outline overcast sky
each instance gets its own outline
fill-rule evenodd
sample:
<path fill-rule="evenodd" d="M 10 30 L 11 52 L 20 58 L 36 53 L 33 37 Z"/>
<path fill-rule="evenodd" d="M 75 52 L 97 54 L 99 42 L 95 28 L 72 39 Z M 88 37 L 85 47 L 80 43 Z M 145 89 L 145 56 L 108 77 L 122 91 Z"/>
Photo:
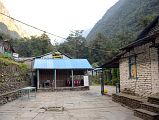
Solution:
<path fill-rule="evenodd" d="M 8 10 L 11 16 L 24 22 L 32 25 L 36 27 L 40 28 L 49 32 L 66 38 L 69 34 L 71 29 L 72 30 L 86 30 L 92 28 L 98 20 L 102 18 L 102 17 L 109 8 L 115 4 L 118 0 L 2 0 L 4 4 Z M 54 39 L 60 43 L 61 39 L 50 36 L 52 40 L 52 44 Z M 26 31 L 32 33 L 32 34 L 36 34 L 36 32 L 31 29 L 27 29 Z"/>

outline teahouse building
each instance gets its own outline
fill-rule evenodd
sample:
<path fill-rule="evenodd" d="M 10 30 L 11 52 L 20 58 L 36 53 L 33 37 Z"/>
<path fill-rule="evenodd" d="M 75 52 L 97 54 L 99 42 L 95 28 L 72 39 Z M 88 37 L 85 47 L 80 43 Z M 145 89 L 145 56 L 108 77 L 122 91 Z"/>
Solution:
<path fill-rule="evenodd" d="M 87 71 L 93 68 L 91 66 L 89 63 L 86 59 L 70 59 L 69 57 L 58 52 L 54 52 L 38 57 L 40 58 L 36 58 L 34 62 L 34 66 L 33 69 L 35 69 L 37 74 L 37 89 L 44 88 L 53 88 L 55 89 L 59 87 L 72 87 L 84 86 L 84 79 L 87 79 L 88 81 Z"/>
<path fill-rule="evenodd" d="M 103 68 L 115 67 L 119 67 L 120 71 L 120 86 L 121 92 L 140 96 L 149 96 L 153 94 L 159 93 L 159 15 L 154 21 L 147 26 L 140 34 L 136 40 L 128 45 L 121 49 L 121 52 L 110 61 L 101 66 Z"/>

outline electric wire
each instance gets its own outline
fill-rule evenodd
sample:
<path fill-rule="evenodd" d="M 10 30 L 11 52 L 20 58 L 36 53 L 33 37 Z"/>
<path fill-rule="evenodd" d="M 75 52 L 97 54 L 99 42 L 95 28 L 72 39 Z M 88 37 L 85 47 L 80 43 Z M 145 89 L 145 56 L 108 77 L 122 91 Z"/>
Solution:
<path fill-rule="evenodd" d="M 3 13 L 0 13 L 0 14 L 9 18 L 20 23 L 32 28 L 40 31 L 48 34 L 62 39 L 67 40 L 67 38 L 62 37 L 58 35 L 51 33 L 45 30 L 43 30 L 39 28 L 34 26 L 21 21 L 17 19 Z M 87 45 L 85 45 L 85 47 L 95 50 L 105 52 L 112 53 L 113 51 L 105 51 L 107 50 L 101 49 L 97 49 L 93 47 L 91 47 Z M 54 38 L 54 42 L 57 43 L 59 43 L 55 40 Z M 118 51 L 114 51 L 115 52 L 116 52 Z"/>
<path fill-rule="evenodd" d="M 56 35 L 52 33 L 46 31 L 36 27 L 28 24 L 19 20 L 7 15 L 3 13 L 0 13 L 1 14 L 5 16 L 18 22 L 25 25 L 40 31 L 54 36 L 60 38 L 65 39 L 67 39 L 58 35 Z"/>

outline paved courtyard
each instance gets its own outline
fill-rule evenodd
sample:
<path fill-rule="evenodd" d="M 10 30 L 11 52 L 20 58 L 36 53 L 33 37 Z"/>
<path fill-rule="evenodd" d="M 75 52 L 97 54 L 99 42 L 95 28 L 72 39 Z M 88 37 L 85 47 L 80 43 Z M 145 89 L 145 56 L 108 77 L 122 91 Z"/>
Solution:
<path fill-rule="evenodd" d="M 53 92 L 49 92 L 37 93 L 37 97 L 28 99 L 26 95 L 23 99 L 19 99 L 1 106 L 0 107 L 0 120 L 142 120 L 138 118 L 133 116 L 133 111 L 124 107 L 123 107 L 119 104 L 112 101 L 111 97 L 105 96 L 101 96 L 100 93 L 100 87 L 98 86 L 92 86 L 90 90 L 88 91 L 75 91 Z M 61 107 L 59 106 L 64 106 L 64 111 L 47 111 L 42 108 L 53 107 Z"/>

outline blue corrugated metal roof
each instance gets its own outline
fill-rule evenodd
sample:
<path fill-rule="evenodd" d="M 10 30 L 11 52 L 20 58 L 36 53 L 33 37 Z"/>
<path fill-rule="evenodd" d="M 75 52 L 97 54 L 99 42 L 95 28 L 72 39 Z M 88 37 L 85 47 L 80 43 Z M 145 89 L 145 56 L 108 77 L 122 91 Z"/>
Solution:
<path fill-rule="evenodd" d="M 88 61 L 87 59 L 35 59 L 34 66 L 33 68 L 36 69 L 92 69 L 92 67 Z"/>

